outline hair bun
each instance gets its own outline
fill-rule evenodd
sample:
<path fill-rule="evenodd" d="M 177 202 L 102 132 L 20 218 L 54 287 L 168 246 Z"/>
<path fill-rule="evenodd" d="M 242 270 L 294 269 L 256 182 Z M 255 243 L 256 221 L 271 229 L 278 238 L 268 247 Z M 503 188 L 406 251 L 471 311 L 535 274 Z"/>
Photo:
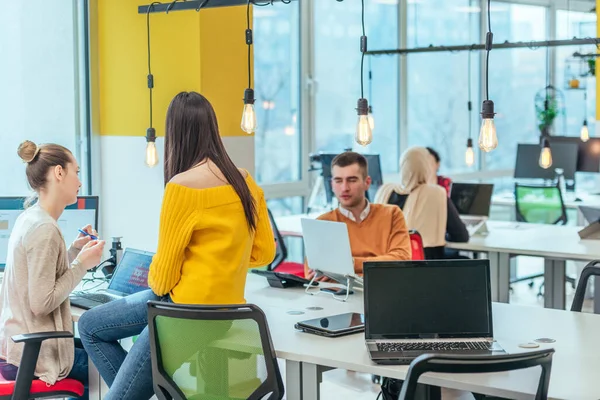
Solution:
<path fill-rule="evenodd" d="M 19 156 L 25 163 L 29 163 L 33 161 L 39 152 L 40 148 L 32 141 L 26 140 L 19 145 L 17 152 Z"/>

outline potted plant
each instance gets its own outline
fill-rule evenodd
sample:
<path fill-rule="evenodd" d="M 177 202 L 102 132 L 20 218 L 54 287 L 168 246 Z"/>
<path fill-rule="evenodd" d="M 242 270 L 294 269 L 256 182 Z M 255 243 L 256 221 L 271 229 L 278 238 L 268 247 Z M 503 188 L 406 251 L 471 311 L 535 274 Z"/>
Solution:
<path fill-rule="evenodd" d="M 542 136 L 549 136 L 551 133 L 551 129 L 553 125 L 554 121 L 560 112 L 557 102 L 556 98 L 550 94 L 547 94 L 543 103 L 536 103 L 536 111 L 538 123 L 538 127 L 540 131 Z"/>
<path fill-rule="evenodd" d="M 596 59 L 594 58 L 589 58 L 587 61 L 588 66 L 589 70 L 589 74 L 592 76 L 595 76 L 596 68 Z"/>

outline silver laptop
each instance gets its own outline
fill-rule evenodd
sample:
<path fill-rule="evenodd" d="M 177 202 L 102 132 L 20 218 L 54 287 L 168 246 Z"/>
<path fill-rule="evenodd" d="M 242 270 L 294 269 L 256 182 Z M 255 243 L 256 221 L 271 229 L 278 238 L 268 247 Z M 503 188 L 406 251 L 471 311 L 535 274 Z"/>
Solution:
<path fill-rule="evenodd" d="M 493 188 L 493 184 L 457 183 L 452 183 L 451 192 L 450 196 L 451 200 L 457 209 L 462 220 L 471 236 L 478 235 L 484 235 L 488 233 L 487 228 L 485 224 L 489 217 Z"/>
<path fill-rule="evenodd" d="M 84 291 L 74 292 L 70 297 L 71 305 L 85 309 L 89 309 L 108 302 L 148 289 L 148 277 L 149 269 L 154 253 L 130 248 L 126 248 L 122 257 L 111 278 L 107 289 L 93 292 Z"/>
<path fill-rule="evenodd" d="M 489 260 L 431 260 L 418 261 L 366 262 L 364 268 L 365 332 L 366 343 L 371 359 L 378 364 L 409 364 L 414 358 L 427 353 L 438 353 L 488 355 L 506 353 L 493 338 L 493 325 L 490 283 Z"/>
<path fill-rule="evenodd" d="M 600 208 L 585 206 L 579 206 L 579 209 L 583 215 L 587 223 L 590 224 L 600 221 Z"/>
<path fill-rule="evenodd" d="M 338 282 L 345 284 L 348 277 L 352 277 L 357 282 L 362 283 L 362 278 L 355 274 L 353 261 L 347 227 L 345 223 L 337 222 L 325 221 L 314 219 L 301 219 L 303 238 L 308 265 L 312 269 Z"/>

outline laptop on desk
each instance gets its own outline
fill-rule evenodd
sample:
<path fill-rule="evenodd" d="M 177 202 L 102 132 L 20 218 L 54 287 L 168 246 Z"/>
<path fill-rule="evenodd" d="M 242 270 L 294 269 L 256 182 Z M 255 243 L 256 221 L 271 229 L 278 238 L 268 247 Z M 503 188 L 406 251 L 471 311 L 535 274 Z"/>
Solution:
<path fill-rule="evenodd" d="M 364 269 L 365 332 L 366 345 L 374 363 L 395 365 L 408 364 L 421 354 L 434 353 L 484 355 L 502 354 L 506 352 L 494 341 L 490 283 L 489 260 L 431 260 L 430 261 L 365 262 Z"/>
<path fill-rule="evenodd" d="M 457 183 L 452 184 L 450 197 L 458 212 L 470 235 L 484 235 L 488 233 L 485 224 L 489 217 L 493 188 L 493 184 Z"/>
<path fill-rule="evenodd" d="M 308 263 L 310 268 L 338 282 L 345 284 L 349 276 L 357 282 L 362 284 L 363 279 L 355 274 L 354 265 L 351 250 L 349 236 L 347 227 L 345 223 L 320 220 L 314 219 L 301 219 L 303 239 Z"/>
<path fill-rule="evenodd" d="M 95 292 L 90 292 L 84 291 L 74 292 L 70 297 L 71 305 L 77 307 L 85 309 L 89 309 L 102 304 L 119 299 L 131 294 L 148 289 L 148 277 L 149 267 L 152 261 L 153 253 L 145 251 L 127 248 L 124 252 L 122 257 L 111 278 L 107 289 Z"/>

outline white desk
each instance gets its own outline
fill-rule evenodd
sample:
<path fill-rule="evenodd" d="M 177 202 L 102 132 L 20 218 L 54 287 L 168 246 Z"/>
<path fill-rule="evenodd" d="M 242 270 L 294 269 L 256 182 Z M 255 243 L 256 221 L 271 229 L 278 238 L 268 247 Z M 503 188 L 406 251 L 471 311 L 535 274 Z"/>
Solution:
<path fill-rule="evenodd" d="M 545 262 L 545 306 L 549 308 L 565 309 L 565 261 L 570 260 L 587 262 L 600 259 L 600 241 L 592 240 L 581 240 L 576 233 L 582 228 L 573 226 L 544 225 L 498 221 L 488 221 L 488 228 L 490 232 L 487 236 L 473 236 L 468 243 L 448 243 L 446 247 L 459 250 L 487 253 L 490 260 L 492 292 L 493 300 L 505 303 L 509 302 L 510 257 L 517 255 L 534 256 L 544 258 Z M 300 220 L 304 218 L 317 218 L 318 214 L 280 217 L 275 220 L 280 231 L 300 235 L 302 231 Z M 600 310 L 600 305 L 595 303 L 595 311 Z M 596 296 L 596 301 L 600 301 L 600 296 Z"/>
<path fill-rule="evenodd" d="M 333 339 L 297 332 L 292 326 L 299 320 L 322 317 L 345 312 L 364 312 L 362 296 L 359 291 L 345 304 L 326 295 L 309 296 L 300 289 L 276 289 L 268 287 L 265 279 L 257 276 L 249 276 L 246 291 L 247 301 L 259 305 L 266 313 L 274 345 L 278 358 L 285 359 L 287 367 L 286 394 L 288 400 L 308 399 L 318 400 L 320 376 L 324 369 L 338 368 L 401 379 L 405 378 L 407 366 L 385 366 L 373 364 L 370 360 L 364 342 L 364 335 L 359 334 Z M 556 338 L 556 343 L 545 345 L 556 349 L 552 370 L 549 393 L 551 399 L 600 399 L 600 387 L 597 383 L 597 378 L 600 374 L 600 343 L 597 339 L 600 328 L 600 316 L 596 315 L 494 303 L 493 307 L 495 336 L 501 345 L 510 353 L 526 351 L 517 344 L 543 337 Z M 420 382 L 431 385 L 476 392 L 500 397 L 520 399 L 531 399 L 536 390 L 539 376 L 539 368 L 515 372 L 494 374 L 428 374 L 423 376 Z M 305 315 L 289 315 L 290 310 L 303 310 Z M 324 307 L 319 311 L 306 310 L 312 306 Z"/>
<path fill-rule="evenodd" d="M 292 327 L 300 320 L 323 317 L 346 312 L 365 312 L 361 292 L 351 296 L 348 302 L 342 303 L 327 295 L 306 295 L 303 289 L 276 289 L 269 287 L 264 278 L 250 274 L 246 285 L 246 300 L 262 308 L 266 314 L 277 357 L 286 361 L 286 399 L 291 400 L 320 400 L 319 384 L 324 371 L 336 368 L 402 379 L 406 378 L 407 366 L 386 366 L 373 364 L 370 360 L 364 342 L 364 335 L 359 334 L 333 339 L 298 332 Z M 493 303 L 495 337 L 509 353 L 524 352 L 517 344 L 543 337 L 555 338 L 556 343 L 541 346 L 555 348 L 549 392 L 549 399 L 574 399 L 583 400 L 600 398 L 600 386 L 596 381 L 600 373 L 600 342 L 597 338 L 600 327 L 600 316 L 597 315 Z M 515 399 L 530 399 L 536 390 L 539 376 L 539 368 L 514 372 L 491 374 L 425 374 L 419 382 L 426 384 Z M 73 308 L 74 319 L 78 319 L 83 310 Z M 304 311 L 304 315 L 289 315 L 288 311 Z M 90 375 L 98 374 L 90 363 Z M 91 398 L 102 398 L 98 390 Z M 318 305 L 323 310 L 307 310 Z"/>
<path fill-rule="evenodd" d="M 600 195 L 593 195 L 585 193 L 578 193 L 568 192 L 564 199 L 566 209 L 567 208 L 577 209 L 579 206 L 583 206 L 596 207 L 600 208 Z M 494 195 L 492 198 L 492 204 L 496 205 L 507 206 L 514 206 L 515 202 L 514 193 L 510 192 L 502 193 L 498 195 Z M 575 198 L 578 198 L 582 201 L 576 201 Z"/>

